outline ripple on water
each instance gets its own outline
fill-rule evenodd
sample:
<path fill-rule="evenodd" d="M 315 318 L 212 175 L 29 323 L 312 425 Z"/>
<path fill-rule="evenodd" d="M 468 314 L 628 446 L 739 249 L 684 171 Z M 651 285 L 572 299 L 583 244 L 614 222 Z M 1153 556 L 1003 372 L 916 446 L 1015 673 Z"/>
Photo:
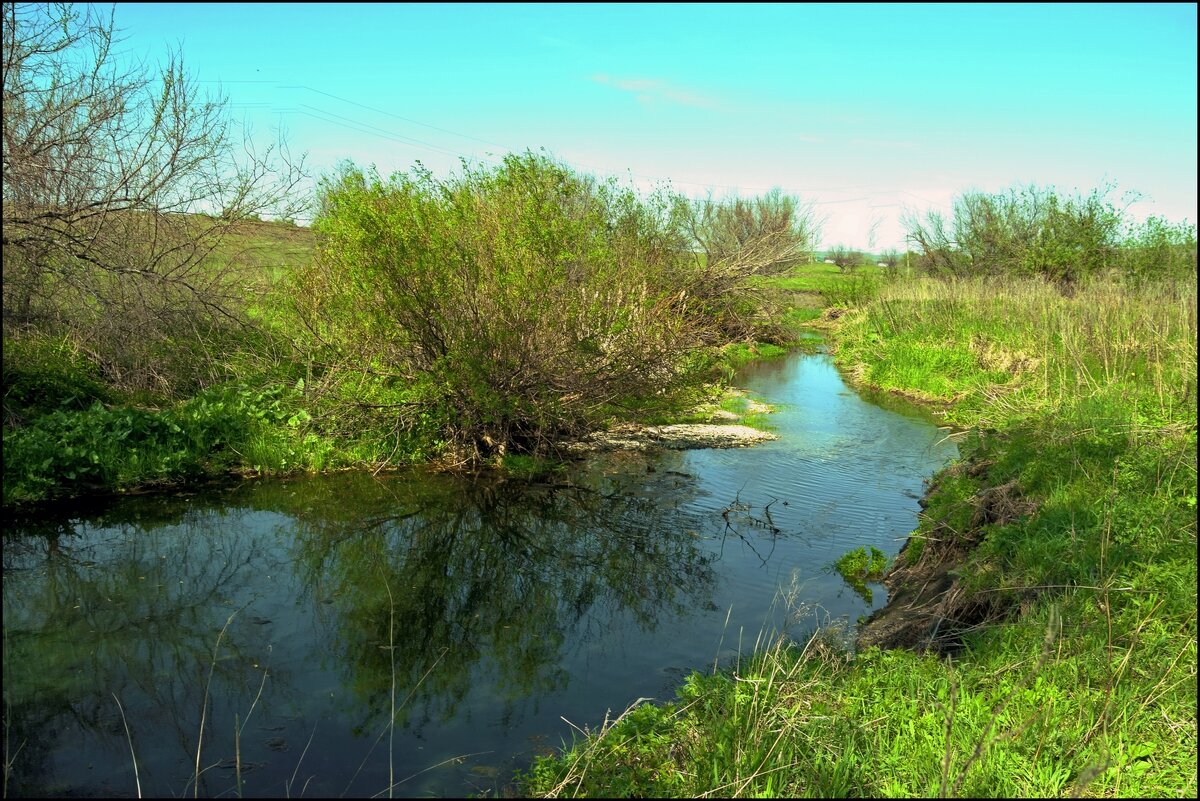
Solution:
<path fill-rule="evenodd" d="M 797 355 L 748 367 L 738 384 L 779 409 L 768 418 L 779 439 L 748 449 L 594 455 L 554 486 L 413 472 L 381 476 L 345 474 L 249 483 L 233 491 L 118 499 L 93 512 L 71 509 L 4 533 L 5 690 L 14 731 L 35 739 L 9 777 L 15 794 L 45 795 L 60 786 L 85 794 L 128 785 L 128 765 L 110 757 L 129 750 L 111 695 L 122 700 L 148 796 L 186 793 L 195 764 L 200 709 L 207 709 L 203 760 L 226 769 L 240 748 L 246 795 L 279 795 L 290 785 L 302 750 L 309 794 L 369 795 L 387 789 L 389 775 L 412 777 L 397 789 L 412 796 L 484 793 L 547 744 L 571 739 L 572 724 L 594 728 L 641 697 L 664 700 L 687 672 L 734 660 L 766 630 L 854 619 L 871 607 L 829 568 L 844 551 L 869 544 L 893 555 L 916 520 L 922 481 L 955 452 L 929 420 L 872 405 L 847 389 L 827 357 Z M 209 796 L 237 792 L 228 770 L 205 772 L 200 792 Z M 235 721 L 246 721 L 253 707 L 253 723 L 235 745 Z M 393 698 L 403 708 L 393 731 L 386 726 Z"/>

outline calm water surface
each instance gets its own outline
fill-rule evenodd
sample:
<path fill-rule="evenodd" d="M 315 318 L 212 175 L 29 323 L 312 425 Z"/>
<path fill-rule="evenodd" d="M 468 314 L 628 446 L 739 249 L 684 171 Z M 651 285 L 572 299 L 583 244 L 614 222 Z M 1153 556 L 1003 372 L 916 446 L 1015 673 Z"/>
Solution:
<path fill-rule="evenodd" d="M 780 408 L 770 421 L 781 438 L 754 449 L 598 455 L 551 483 L 469 479 L 417 471 L 379 476 L 352 474 L 251 482 L 237 488 L 64 507 L 55 515 L 8 523 L 4 541 L 4 733 L 9 795 L 135 795 L 134 756 L 144 796 L 193 795 L 199 745 L 199 795 L 238 795 L 236 757 L 240 750 L 244 796 L 324 796 L 417 795 L 497 794 L 535 756 L 571 739 L 571 724 L 594 727 L 641 697 L 667 700 L 686 673 L 727 663 L 766 630 L 802 634 L 817 624 L 854 619 L 887 601 L 885 589 L 875 586 L 872 604 L 845 585 L 829 565 L 848 549 L 870 544 L 893 556 L 915 524 L 923 481 L 956 453 L 945 431 L 910 406 L 870 403 L 846 387 L 826 356 L 797 355 L 749 367 L 738 383 Z"/>

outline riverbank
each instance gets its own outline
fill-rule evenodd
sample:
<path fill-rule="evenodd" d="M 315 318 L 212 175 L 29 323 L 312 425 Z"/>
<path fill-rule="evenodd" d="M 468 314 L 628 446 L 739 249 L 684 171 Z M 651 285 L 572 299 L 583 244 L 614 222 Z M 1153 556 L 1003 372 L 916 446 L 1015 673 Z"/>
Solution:
<path fill-rule="evenodd" d="M 635 706 L 556 759 L 538 760 L 525 778 L 525 790 L 539 795 L 1004 796 L 1110 795 L 1189 796 L 1196 795 L 1196 287 L 1132 288 L 1097 282 L 1068 296 L 1041 282 L 945 283 L 919 280 L 884 286 L 877 298 L 839 316 L 831 328 L 838 364 L 862 385 L 938 400 L 951 422 L 969 431 L 962 460 L 933 478 L 918 525 L 885 579 L 890 603 L 861 629 L 857 654 L 845 652 L 828 632 L 797 643 L 782 637 L 722 672 L 690 675 L 671 704 Z"/>
<path fill-rule="evenodd" d="M 221 479 L 322 473 L 353 469 L 374 471 L 424 463 L 436 468 L 461 466 L 430 431 L 380 431 L 377 425 L 361 425 L 344 436 L 320 433 L 311 426 L 316 409 L 301 380 L 292 385 L 280 383 L 259 390 L 232 384 L 205 391 L 189 400 L 160 409 L 138 407 L 124 403 L 104 404 L 97 398 L 85 408 L 60 409 L 33 417 L 24 427 L 5 431 L 4 504 L 26 506 L 74 497 L 91 497 L 183 488 Z M 764 428 L 771 408 L 745 396 L 745 391 L 716 382 L 700 394 L 714 399 L 658 416 L 655 424 L 619 420 L 582 437 L 560 442 L 554 450 L 567 458 L 595 450 L 667 448 L 672 449 L 748 447 L 777 437 Z M 776 346 L 736 344 L 718 351 L 715 373 L 729 377 L 738 366 L 754 358 L 776 358 L 787 351 Z M 502 470 L 531 457 L 506 458 L 501 451 L 487 467 Z M 70 361 L 59 356 L 58 377 L 64 382 L 76 375 Z"/>
<path fill-rule="evenodd" d="M 511 455 L 505 470 L 465 474 L 417 468 L 375 475 L 363 471 L 242 481 L 240 485 L 58 506 L 17 520 L 6 532 L 5 627 L 18 649 L 5 666 L 14 745 L 37 733 L 43 746 L 16 759 L 8 787 L 25 796 L 57 791 L 111 795 L 132 788 L 135 757 L 145 795 L 178 795 L 195 775 L 196 733 L 203 730 L 203 764 L 253 765 L 239 783 L 228 769 L 202 772 L 200 795 L 269 795 L 291 778 L 300 748 L 318 729 L 304 767 L 311 794 L 372 795 L 402 775 L 406 794 L 430 797 L 497 796 L 513 773 L 572 731 L 562 720 L 586 722 L 637 697 L 668 697 L 686 670 L 728 655 L 766 619 L 786 620 L 774 598 L 781 574 L 809 607 L 854 618 L 871 607 L 827 567 L 858 543 L 852 519 L 884 522 L 869 542 L 894 550 L 926 475 L 955 450 L 922 415 L 873 405 L 849 390 L 826 355 L 795 354 L 749 365 L 736 376 L 750 397 L 772 401 L 768 421 L 780 438 L 753 448 L 620 450 L 540 467 Z M 371 742 L 404 699 L 385 754 Z M 807 484 L 788 481 L 804 463 L 822 466 Z M 130 722 L 130 736 L 104 725 L 121 711 Z M 181 731 L 192 739 L 160 747 L 163 730 Z M 156 676 L 152 685 L 130 685 L 127 670 Z M 118 750 L 128 758 L 94 762 L 90 754 Z M 470 755 L 459 763 L 439 764 L 443 753 Z M 243 692 L 264 685 L 259 701 Z M 72 715 L 98 708 L 106 717 Z M 176 663 L 152 660 L 182 652 Z M 211 687 L 202 675 L 215 663 Z"/>

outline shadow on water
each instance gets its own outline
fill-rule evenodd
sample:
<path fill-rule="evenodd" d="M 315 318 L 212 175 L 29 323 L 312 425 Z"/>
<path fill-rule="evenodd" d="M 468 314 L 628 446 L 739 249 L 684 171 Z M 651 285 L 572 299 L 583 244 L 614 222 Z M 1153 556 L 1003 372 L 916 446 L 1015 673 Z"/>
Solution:
<path fill-rule="evenodd" d="M 593 727 L 639 697 L 669 698 L 682 676 L 750 647 L 759 629 L 784 625 L 775 606 L 782 590 L 832 619 L 851 620 L 872 608 L 828 568 L 847 549 L 870 544 L 893 556 L 915 521 L 922 480 L 954 453 L 937 427 L 906 409 L 887 411 L 848 390 L 825 356 L 796 356 L 747 369 L 742 384 L 781 409 L 770 421 L 781 439 L 750 450 L 598 454 L 547 484 L 414 471 L 376 476 L 354 473 L 252 482 L 239 487 L 69 505 L 25 519 L 4 520 L 4 739 L 7 792 L 14 795 L 134 795 L 132 746 L 144 795 L 360 796 L 388 792 L 408 796 L 500 792 L 514 770 L 572 735 L 564 720 Z"/>

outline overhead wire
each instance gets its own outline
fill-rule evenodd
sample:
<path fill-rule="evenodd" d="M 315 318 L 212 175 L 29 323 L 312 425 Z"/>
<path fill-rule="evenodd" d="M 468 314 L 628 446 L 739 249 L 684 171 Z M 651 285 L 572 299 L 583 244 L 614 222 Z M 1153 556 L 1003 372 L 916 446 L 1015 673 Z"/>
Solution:
<path fill-rule="evenodd" d="M 299 103 L 297 107 L 273 108 L 269 110 L 282 115 L 301 115 L 363 134 L 445 155 L 497 165 L 492 153 L 482 155 L 477 152 L 465 153 L 407 135 L 306 103 Z M 512 148 L 487 139 L 424 122 L 303 84 L 286 84 L 270 81 L 239 81 L 213 81 L 219 83 L 275 83 L 277 89 L 306 91 L 414 125 L 511 152 Z M 671 186 L 682 185 L 696 187 L 709 192 L 721 190 L 737 193 L 744 191 L 769 191 L 776 187 L 765 187 L 707 183 L 649 176 L 629 170 L 621 171 L 606 170 L 577 162 L 573 165 L 603 177 L 636 179 L 654 184 Z M 945 207 L 943 203 L 936 203 L 907 190 L 888 189 L 870 191 L 855 197 L 822 200 L 811 197 L 804 202 L 813 207 L 868 201 L 881 196 L 894 198 L 898 194 L 909 195 L 932 206 Z M 866 188 L 870 185 L 857 184 L 839 187 L 810 188 L 796 193 L 803 197 L 817 191 L 847 191 Z M 234 107 L 255 110 L 273 106 L 272 102 L 245 102 L 230 105 Z M 873 205 L 869 208 L 885 208 L 904 207 L 900 202 Z"/>

